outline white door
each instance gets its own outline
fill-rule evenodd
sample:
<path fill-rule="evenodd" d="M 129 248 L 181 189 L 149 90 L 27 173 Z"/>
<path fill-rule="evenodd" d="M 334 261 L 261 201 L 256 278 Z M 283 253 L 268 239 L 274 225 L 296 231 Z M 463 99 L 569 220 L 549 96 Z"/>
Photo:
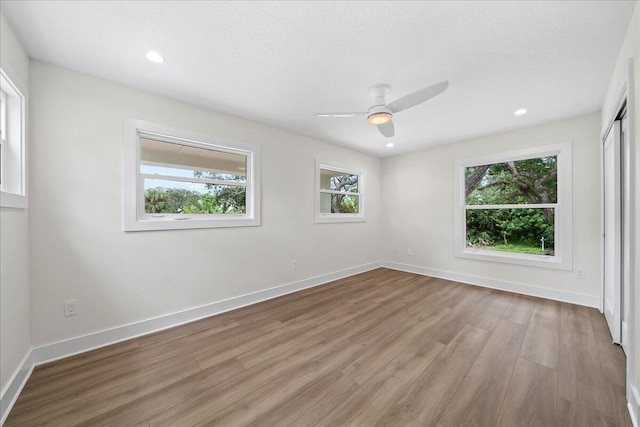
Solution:
<path fill-rule="evenodd" d="M 604 312 L 614 343 L 621 343 L 621 301 L 622 297 L 621 268 L 621 251 L 622 247 L 621 234 L 622 219 L 621 198 L 621 178 L 620 121 L 615 121 L 604 142 L 603 152 L 604 168 Z"/>

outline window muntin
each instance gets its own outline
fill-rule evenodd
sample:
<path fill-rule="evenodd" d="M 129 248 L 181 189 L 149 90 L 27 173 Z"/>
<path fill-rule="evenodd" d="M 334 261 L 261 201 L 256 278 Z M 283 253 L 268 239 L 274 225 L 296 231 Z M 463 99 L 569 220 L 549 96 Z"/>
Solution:
<path fill-rule="evenodd" d="M 462 257 L 546 267 L 569 269 L 571 264 L 571 144 L 567 143 L 456 162 L 456 234 L 456 255 Z"/>
<path fill-rule="evenodd" d="M 317 192 L 316 222 L 339 222 L 364 221 L 364 217 L 362 201 L 363 200 L 362 187 L 362 178 L 363 174 L 354 170 L 333 164 L 324 162 L 317 162 L 316 166 Z"/>
<path fill-rule="evenodd" d="M 21 208 L 27 208 L 26 181 L 26 89 L 22 87 L 16 79 L 10 78 L 11 70 L 0 69 L 0 206 L 4 207 Z"/>
<path fill-rule="evenodd" d="M 255 145 L 215 139 L 211 137 L 191 134 L 186 131 L 167 128 L 163 126 L 134 120 L 125 120 L 125 231 L 183 228 L 202 228 L 259 225 L 259 192 L 258 172 L 259 148 Z"/>

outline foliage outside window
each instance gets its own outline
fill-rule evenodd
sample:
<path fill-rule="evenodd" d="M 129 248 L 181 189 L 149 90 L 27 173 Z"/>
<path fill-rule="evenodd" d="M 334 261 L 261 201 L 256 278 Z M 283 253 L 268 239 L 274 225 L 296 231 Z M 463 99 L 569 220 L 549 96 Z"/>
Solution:
<path fill-rule="evenodd" d="M 218 140 L 208 136 L 194 135 L 182 130 L 169 129 L 159 125 L 127 119 L 125 135 L 125 231 L 185 228 L 202 228 L 259 225 L 259 204 L 257 175 L 259 150 L 256 146 L 234 142 Z"/>
<path fill-rule="evenodd" d="M 456 209 L 457 213 L 456 230 L 456 252 L 458 256 L 498 261 L 559 268 L 570 268 L 571 236 L 571 180 L 570 143 L 556 146 L 544 147 L 479 159 L 456 162 Z"/>
<path fill-rule="evenodd" d="M 364 221 L 362 186 L 362 173 L 337 165 L 324 162 L 317 162 L 316 167 L 317 194 L 316 209 L 316 222 L 343 222 Z"/>
<path fill-rule="evenodd" d="M 16 79 L 11 79 L 4 69 L 0 69 L 0 203 L 1 207 L 22 208 L 27 207 L 26 184 L 26 90 L 18 85 Z"/>

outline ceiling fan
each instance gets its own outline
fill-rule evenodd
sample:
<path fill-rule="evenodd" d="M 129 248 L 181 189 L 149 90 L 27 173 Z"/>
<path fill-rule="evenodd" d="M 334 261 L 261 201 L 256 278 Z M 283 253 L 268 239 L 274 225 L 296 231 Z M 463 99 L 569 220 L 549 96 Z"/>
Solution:
<path fill-rule="evenodd" d="M 386 137 L 390 137 L 394 136 L 395 130 L 392 120 L 393 114 L 410 108 L 424 102 L 446 90 L 449 84 L 447 80 L 439 83 L 416 91 L 387 104 L 385 100 L 385 96 L 391 89 L 389 85 L 383 84 L 374 85 L 370 90 L 370 96 L 375 99 L 373 105 L 365 112 L 316 113 L 314 116 L 319 117 L 350 117 L 366 115 L 368 123 L 376 125 L 381 134 Z"/>

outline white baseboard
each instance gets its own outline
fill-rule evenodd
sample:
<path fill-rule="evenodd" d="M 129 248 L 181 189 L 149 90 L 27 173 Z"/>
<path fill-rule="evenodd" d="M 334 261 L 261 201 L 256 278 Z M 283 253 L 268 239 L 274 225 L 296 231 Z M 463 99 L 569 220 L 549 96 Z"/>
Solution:
<path fill-rule="evenodd" d="M 631 394 L 631 398 L 628 399 L 627 405 L 632 423 L 634 427 L 640 427 L 640 393 L 635 385 L 630 385 Z"/>
<path fill-rule="evenodd" d="M 375 269 L 381 267 L 381 262 L 370 263 L 286 284 L 197 307 L 118 327 L 77 337 L 71 339 L 34 348 L 29 352 L 0 397 L 0 425 L 3 424 L 20 393 L 30 376 L 35 366 L 50 362 L 155 332 L 195 321 L 204 318 L 264 301 Z"/>
<path fill-rule="evenodd" d="M 29 350 L 11 379 L 2 391 L 2 394 L 0 398 L 0 426 L 3 425 L 11 409 L 15 403 L 22 390 L 30 376 L 34 368 L 32 356 L 32 350 Z"/>
<path fill-rule="evenodd" d="M 457 273 L 441 270 L 389 261 L 382 261 L 382 267 L 407 272 L 440 278 L 490 288 L 512 292 L 570 303 L 596 308 L 600 307 L 600 297 L 586 294 L 572 292 L 540 287 L 531 285 L 494 279 L 472 275 Z"/>

